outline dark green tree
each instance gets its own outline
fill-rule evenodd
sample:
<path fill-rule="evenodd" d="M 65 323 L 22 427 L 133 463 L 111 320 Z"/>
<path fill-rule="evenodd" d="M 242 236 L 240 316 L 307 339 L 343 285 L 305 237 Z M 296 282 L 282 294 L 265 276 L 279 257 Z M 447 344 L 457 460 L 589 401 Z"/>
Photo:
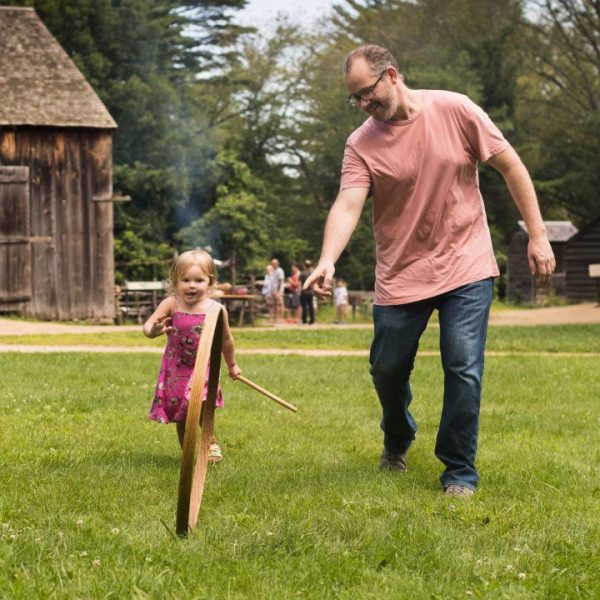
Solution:
<path fill-rule="evenodd" d="M 519 113 L 519 119 L 531 139 L 530 154 L 535 166 L 533 170 L 542 202 L 553 218 L 572 218 L 579 227 L 600 213 L 597 191 L 600 185 L 600 7 L 597 2 L 578 0 L 539 0 L 528 2 L 528 19 L 524 24 L 522 42 L 528 58 L 527 75 L 521 82 L 523 101 Z"/>
<path fill-rule="evenodd" d="M 201 218 L 192 221 L 190 225 L 180 230 L 178 237 L 185 247 L 189 248 L 210 246 L 216 256 L 226 258 L 232 283 L 236 284 L 239 271 L 257 270 L 265 264 L 269 256 L 270 238 L 274 223 L 273 219 L 267 209 L 267 204 L 259 198 L 264 192 L 264 183 L 254 176 L 246 164 L 238 160 L 232 152 L 223 151 L 217 157 L 214 165 L 219 174 L 220 181 L 217 186 L 217 201 Z"/>

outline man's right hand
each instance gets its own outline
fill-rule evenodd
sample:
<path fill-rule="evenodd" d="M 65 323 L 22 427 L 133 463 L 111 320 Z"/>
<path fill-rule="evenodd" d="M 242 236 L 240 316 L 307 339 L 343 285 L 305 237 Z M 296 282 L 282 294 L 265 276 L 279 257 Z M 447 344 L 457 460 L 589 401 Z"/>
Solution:
<path fill-rule="evenodd" d="M 333 262 L 329 261 L 320 261 L 303 285 L 303 291 L 311 288 L 317 297 L 324 298 L 331 296 L 332 290 L 332 281 L 335 270 Z"/>

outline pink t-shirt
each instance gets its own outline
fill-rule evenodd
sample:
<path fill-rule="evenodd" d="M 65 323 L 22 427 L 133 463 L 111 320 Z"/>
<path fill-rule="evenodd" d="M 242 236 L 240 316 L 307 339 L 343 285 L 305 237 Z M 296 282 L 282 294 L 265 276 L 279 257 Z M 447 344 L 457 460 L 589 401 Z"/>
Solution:
<path fill-rule="evenodd" d="M 376 270 L 375 303 L 382 305 L 402 304 L 430 298 L 463 285 L 499 274 L 493 251 L 478 179 L 477 164 L 507 149 L 509 144 L 484 111 L 464 95 L 444 91 L 424 90 L 422 94 L 422 110 L 409 120 L 383 122 L 370 118 L 348 138 L 344 154 L 340 190 L 357 187 L 368 187 L 373 198 L 373 224 L 376 246 Z"/>

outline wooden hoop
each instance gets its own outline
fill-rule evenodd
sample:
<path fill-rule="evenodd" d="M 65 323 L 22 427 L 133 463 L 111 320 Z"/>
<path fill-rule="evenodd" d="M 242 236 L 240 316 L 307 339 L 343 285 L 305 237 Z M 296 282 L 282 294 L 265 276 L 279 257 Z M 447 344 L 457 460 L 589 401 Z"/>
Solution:
<path fill-rule="evenodd" d="M 217 304 L 207 312 L 203 326 L 197 355 L 191 380 L 191 389 L 187 413 L 182 453 L 177 510 L 176 527 L 177 535 L 185 537 L 196 526 L 205 483 L 210 442 L 214 433 L 216 401 L 218 390 L 223 334 L 223 307 Z M 206 401 L 202 401 L 206 380 L 208 371 L 208 387 Z"/>

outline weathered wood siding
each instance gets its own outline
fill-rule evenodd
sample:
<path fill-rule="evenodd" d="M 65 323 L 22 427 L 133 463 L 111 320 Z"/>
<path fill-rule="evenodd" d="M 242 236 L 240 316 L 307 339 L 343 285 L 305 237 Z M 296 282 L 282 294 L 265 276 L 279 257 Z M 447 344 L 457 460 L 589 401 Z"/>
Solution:
<path fill-rule="evenodd" d="M 105 320 L 114 318 L 113 207 L 109 200 L 112 194 L 112 136 L 110 131 L 97 129 L 21 127 L 17 128 L 0 128 L 0 165 L 29 166 L 29 178 L 32 291 L 32 298 L 25 306 L 25 314 L 41 318 L 64 320 L 77 319 Z"/>
<path fill-rule="evenodd" d="M 600 216 L 584 228 L 568 242 L 565 254 L 566 270 L 566 292 L 568 300 L 573 302 L 592 301 L 597 301 L 597 279 L 589 277 L 589 264 L 600 264 Z"/>
<path fill-rule="evenodd" d="M 0 166 L 0 308 L 4 310 L 18 310 L 22 308 L 22 303 L 31 300 L 31 248 L 29 230 L 30 226 L 29 205 L 29 167 L 6 167 Z"/>
<path fill-rule="evenodd" d="M 566 243 L 562 241 L 550 243 L 556 260 L 556 267 L 555 272 L 548 285 L 541 287 L 539 283 L 539 277 L 532 277 L 529 267 L 527 252 L 529 238 L 527 233 L 521 229 L 513 233 L 508 246 L 507 264 L 508 286 L 508 296 L 509 302 L 531 304 L 544 302 L 550 293 L 561 296 L 565 296 L 565 253 Z"/>
<path fill-rule="evenodd" d="M 534 283 L 529 269 L 527 255 L 528 236 L 526 232 L 518 229 L 512 236 L 508 245 L 507 262 L 508 296 L 509 302 L 518 303 L 533 303 L 535 296 Z"/>

